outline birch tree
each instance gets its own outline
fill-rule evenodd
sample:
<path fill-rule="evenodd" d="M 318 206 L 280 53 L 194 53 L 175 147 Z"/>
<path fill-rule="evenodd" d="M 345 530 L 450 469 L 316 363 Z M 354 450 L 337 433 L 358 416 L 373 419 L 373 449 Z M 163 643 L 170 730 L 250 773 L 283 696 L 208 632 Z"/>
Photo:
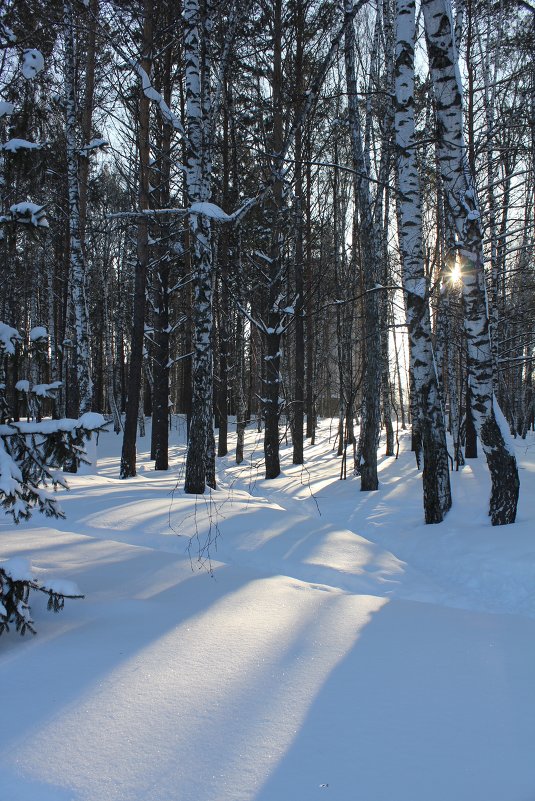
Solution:
<path fill-rule="evenodd" d="M 492 484 L 489 512 L 493 526 L 514 523 L 519 493 L 519 479 L 515 455 L 506 439 L 507 433 L 502 413 L 493 394 L 493 357 L 490 334 L 484 270 L 483 235 L 475 185 L 467 163 L 463 126 L 462 89 L 453 31 L 451 8 L 447 0 L 423 0 L 422 7 L 424 16 L 431 76 L 435 93 L 438 134 L 437 145 L 447 213 L 452 221 L 455 229 L 455 247 L 462 264 L 462 290 L 473 418 L 489 467 Z"/>
<path fill-rule="evenodd" d="M 210 217 L 204 212 L 202 204 L 208 202 L 211 196 L 212 164 L 211 54 L 212 8 L 211 0 L 206 0 L 202 12 L 199 0 L 185 0 L 183 9 L 187 137 L 187 153 L 186 176 L 192 268 L 194 276 L 194 331 L 192 375 L 192 407 L 186 463 L 185 492 L 191 494 L 202 494 L 206 486 L 215 487 L 215 447 L 212 418 L 213 374 L 212 335 L 213 323 L 212 295 L 213 291 L 212 237 Z"/>
<path fill-rule="evenodd" d="M 414 110 L 414 72 L 415 0 L 397 0 L 396 9 L 395 112 L 396 159 L 397 167 L 399 238 L 409 342 L 410 365 L 423 455 L 423 486 L 425 519 L 427 523 L 440 523 L 451 506 L 451 497 L 445 428 L 434 358 L 427 283 L 424 268 L 422 236 L 422 217 L 419 174 L 416 156 Z"/>
<path fill-rule="evenodd" d="M 75 342 L 78 406 L 80 415 L 91 410 L 93 386 L 91 375 L 89 324 L 86 297 L 86 267 L 82 244 L 82 230 L 80 214 L 79 153 L 77 137 L 75 74 L 74 24 L 72 0 L 64 0 L 63 11 L 64 41 L 65 125 L 69 206 L 70 262 L 70 275 L 75 325 Z"/>

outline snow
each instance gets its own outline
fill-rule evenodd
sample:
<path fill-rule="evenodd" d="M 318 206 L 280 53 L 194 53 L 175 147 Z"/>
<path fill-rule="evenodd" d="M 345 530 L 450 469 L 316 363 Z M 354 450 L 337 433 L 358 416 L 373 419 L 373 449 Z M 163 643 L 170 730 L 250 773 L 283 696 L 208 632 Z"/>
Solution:
<path fill-rule="evenodd" d="M 100 428 L 106 425 L 106 421 L 103 415 L 99 413 L 91 412 L 87 412 L 82 414 L 78 421 L 78 424 L 85 429 L 92 430 Z"/>
<path fill-rule="evenodd" d="M 7 116 L 13 113 L 14 109 L 14 104 L 10 102 L 6 101 L 0 101 L 0 117 Z"/>
<path fill-rule="evenodd" d="M 17 42 L 17 38 L 12 30 L 2 21 L 0 28 L 2 36 L 4 36 L 9 42 L 13 43 Z"/>
<path fill-rule="evenodd" d="M 0 566 L 9 577 L 15 581 L 32 581 L 34 577 L 32 573 L 30 562 L 26 559 L 22 557 L 17 557 L 4 561 L 0 561 Z"/>
<path fill-rule="evenodd" d="M 232 454 L 218 461 L 218 490 L 200 499 L 183 494 L 179 473 L 185 454 L 183 419 L 173 418 L 170 472 L 155 472 L 150 458 L 150 425 L 138 445 L 138 476 L 119 480 L 121 439 L 108 432 L 99 435 L 97 472 L 70 476 L 71 493 L 60 493 L 67 520 L 52 521 L 37 517 L 17 530 L 1 522 L 0 559 L 31 559 L 40 584 L 50 586 L 47 576 L 77 583 L 86 600 L 68 601 L 60 616 L 46 612 L 46 596 L 33 598 L 32 614 L 38 633 L 32 640 L 11 633 L 0 638 L 0 681 L 3 687 L 0 757 L 3 796 L 18 801 L 284 801 L 479 801 L 528 801 L 535 797 L 535 537 L 535 435 L 514 443 L 523 479 L 517 524 L 492 529 L 487 513 L 489 478 L 483 459 L 474 460 L 452 477 L 455 505 L 442 525 L 424 526 L 420 475 L 416 472 L 408 434 L 401 433 L 400 459 L 380 457 L 380 491 L 361 494 L 358 479 L 338 481 L 339 462 L 333 451 L 336 422 L 321 421 L 316 446 L 306 446 L 306 467 L 292 465 L 292 447 L 281 449 L 282 475 L 272 482 L 263 479 L 260 433 L 247 429 L 245 463 L 235 466 Z M 204 545 L 212 518 L 212 574 L 198 567 L 196 535 Z M 187 556 L 191 536 L 193 565 Z"/>
<path fill-rule="evenodd" d="M 151 81 L 146 71 L 136 62 L 130 60 L 129 62 L 141 79 L 143 93 L 147 98 L 156 102 L 159 108 L 164 121 L 172 126 L 174 130 L 183 134 L 183 127 L 180 120 L 169 107 L 160 93 L 152 86 Z"/>
<path fill-rule="evenodd" d="M 21 337 L 18 331 L 14 328 L 0 321 L 0 346 L 4 349 L 7 354 L 15 354 L 15 347 L 14 343 L 21 340 Z"/>
<path fill-rule="evenodd" d="M 28 380 L 19 380 L 15 385 L 15 389 L 21 392 L 27 393 L 31 392 L 39 397 L 50 398 L 54 397 L 54 392 L 62 386 L 62 381 L 56 381 L 49 384 L 37 384 L 32 386 Z"/>
<path fill-rule="evenodd" d="M 28 149 L 26 150 L 37 149 L 42 149 L 43 145 L 40 143 L 34 143 L 23 139 L 17 138 L 13 138 L 8 141 L 2 145 L 0 149 L 11 152 L 15 153 L 22 149 Z"/>
<path fill-rule="evenodd" d="M 105 425 L 106 421 L 102 414 L 89 412 L 84 414 L 79 419 L 69 418 L 63 418 L 58 420 L 50 419 L 44 419 L 38 422 L 34 421 L 27 422 L 23 421 L 15 421 L 5 424 L 0 424 L 0 436 L 7 436 L 13 433 L 13 428 L 25 435 L 36 434 L 51 434 L 59 432 L 71 432 L 78 428 L 82 428 L 89 431 L 92 431 Z M 37 385 L 32 388 L 33 393 L 40 386 L 57 388 L 57 385 L 61 385 L 61 382 L 55 382 L 51 385 Z"/>
<path fill-rule="evenodd" d="M 22 70 L 23 74 L 26 79 L 33 79 L 44 67 L 44 58 L 41 52 L 35 49 L 28 49 L 24 51 L 23 56 Z"/>
<path fill-rule="evenodd" d="M 80 149 L 80 155 L 87 156 L 89 152 L 96 149 L 100 149 L 105 147 L 109 144 L 107 140 L 102 138 L 94 138 L 87 144 Z"/>
<path fill-rule="evenodd" d="M 495 417 L 503 438 L 506 447 L 510 454 L 515 455 L 515 450 L 514 441 L 511 434 L 511 430 L 495 395 L 493 395 L 493 408 Z"/>
<path fill-rule="evenodd" d="M 37 227 L 43 227 L 48 228 L 49 224 L 46 218 L 46 213 L 43 206 L 27 201 L 14 204 L 10 207 L 10 211 L 13 217 L 20 222 L 29 223 Z"/>
<path fill-rule="evenodd" d="M 191 205 L 189 209 L 190 213 L 195 214 L 195 213 L 203 215 L 211 219 L 222 221 L 231 221 L 233 218 L 227 214 L 216 204 L 209 202 L 196 202 Z"/>
<path fill-rule="evenodd" d="M 44 398 L 50 398 L 54 397 L 54 391 L 58 389 L 58 382 L 54 382 L 54 384 L 37 384 L 32 387 L 32 391 L 36 396 Z"/>
<path fill-rule="evenodd" d="M 58 594 L 66 596 L 80 596 L 81 592 L 77 584 L 71 581 L 63 579 L 52 579 L 45 581 L 46 589 Z"/>
<path fill-rule="evenodd" d="M 48 333 L 46 328 L 42 326 L 36 326 L 31 329 L 29 333 L 29 338 L 31 342 L 33 342 L 44 339 L 48 339 Z"/>

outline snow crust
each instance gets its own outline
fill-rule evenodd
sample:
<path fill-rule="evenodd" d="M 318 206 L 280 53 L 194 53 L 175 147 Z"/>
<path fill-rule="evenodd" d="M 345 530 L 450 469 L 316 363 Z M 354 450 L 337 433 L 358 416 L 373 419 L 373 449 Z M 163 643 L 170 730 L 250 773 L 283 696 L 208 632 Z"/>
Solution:
<path fill-rule="evenodd" d="M 0 762 L 2 794 L 19 801 L 314 801 L 357 799 L 376 801 L 527 801 L 535 796 L 535 537 L 535 435 L 513 443 L 523 477 L 517 524 L 493 530 L 486 511 L 490 481 L 481 458 L 452 474 L 455 507 L 440 526 L 424 526 L 420 475 L 415 468 L 409 437 L 401 432 L 400 459 L 380 458 L 380 491 L 361 494 L 358 479 L 338 480 L 339 462 L 333 451 L 336 422 L 321 421 L 316 446 L 306 446 L 306 470 L 292 463 L 292 447 L 281 447 L 282 475 L 274 481 L 264 481 L 260 459 L 262 435 L 247 429 L 245 463 L 236 467 L 232 454 L 218 461 L 218 489 L 201 499 L 185 495 L 176 483 L 185 452 L 185 420 L 174 417 L 170 472 L 154 472 L 150 456 L 150 425 L 138 444 L 138 476 L 119 481 L 120 441 L 112 432 L 99 435 L 99 468 L 94 474 L 69 476 L 72 490 L 61 498 L 67 519 L 52 523 L 34 518 L 23 529 L 1 524 L 0 559 L 32 559 L 39 582 L 49 587 L 48 575 L 80 585 L 87 599 L 68 602 L 60 616 L 46 612 L 46 596 L 34 600 L 31 611 L 39 635 L 29 641 L 6 635 L 0 639 L 0 681 L 3 687 Z M 220 535 L 211 548 L 213 577 L 196 562 L 196 536 L 202 545 L 216 525 Z M 186 548 L 193 538 L 193 569 Z"/>

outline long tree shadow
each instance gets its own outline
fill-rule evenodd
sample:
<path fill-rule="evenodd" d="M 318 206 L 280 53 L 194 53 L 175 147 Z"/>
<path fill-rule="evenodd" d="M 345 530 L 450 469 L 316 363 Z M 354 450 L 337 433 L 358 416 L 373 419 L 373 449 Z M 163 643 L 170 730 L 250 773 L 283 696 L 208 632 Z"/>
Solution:
<path fill-rule="evenodd" d="M 73 553 L 78 561 L 69 565 L 68 578 L 77 581 L 85 594 L 85 600 L 66 602 L 65 608 L 58 616 L 46 611 L 46 599 L 37 594 L 32 603 L 32 611 L 38 632 L 36 636 L 23 639 L 13 633 L 0 638 L 0 683 L 10 691 L 5 701 L 3 714 L 10 722 L 0 736 L 3 756 L 13 755 L 29 736 L 61 716 L 62 710 L 103 683 L 112 672 L 139 652 L 199 615 L 204 614 L 224 596 L 238 591 L 249 579 L 244 574 L 225 565 L 217 566 L 214 579 L 205 572 L 193 572 L 188 561 L 144 548 L 132 548 L 115 544 L 107 551 L 104 542 L 88 540 L 77 543 Z M 31 709 L 31 715 L 17 714 L 17 709 Z"/>
<path fill-rule="evenodd" d="M 535 695 L 532 678 L 535 668 L 535 622 L 519 618 L 473 614 L 410 601 L 392 601 L 375 613 L 343 660 L 334 668 L 314 699 L 291 744 L 255 796 L 253 801 L 453 801 L 473 801 L 484 797 L 485 801 L 525 801 L 535 798 L 535 763 L 531 755 L 535 736 Z"/>

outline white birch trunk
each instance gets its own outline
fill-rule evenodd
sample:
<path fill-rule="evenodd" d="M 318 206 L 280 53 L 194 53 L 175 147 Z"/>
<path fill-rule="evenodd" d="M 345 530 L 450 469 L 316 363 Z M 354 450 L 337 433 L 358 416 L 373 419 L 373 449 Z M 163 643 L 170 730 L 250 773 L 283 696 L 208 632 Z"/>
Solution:
<path fill-rule="evenodd" d="M 212 402 L 213 394 L 213 362 L 212 345 L 213 311 L 212 304 L 213 274 L 210 220 L 207 216 L 192 212 L 189 217 L 192 268 L 194 275 L 194 332 L 192 374 L 192 409 L 186 463 L 185 492 L 191 494 L 202 494 L 207 484 L 215 488 L 215 452 L 213 446 Z M 199 0 L 185 0 L 183 13 L 187 132 L 187 154 L 186 177 L 188 202 L 190 206 L 195 203 L 209 201 L 211 194 L 211 149 L 210 64 L 211 3 L 207 2 L 202 16 Z"/>
<path fill-rule="evenodd" d="M 447 0 L 423 0 L 422 4 L 428 43 L 428 53 L 435 94 L 439 136 L 437 145 L 447 211 L 455 228 L 456 248 L 462 260 L 464 321 L 467 342 L 468 366 L 472 396 L 472 416 L 488 463 L 492 481 L 490 512 L 493 525 L 509 524 L 515 521 L 519 489 L 518 470 L 514 453 L 510 450 L 498 421 L 502 416 L 493 395 L 493 358 L 490 335 L 484 271 L 483 236 L 474 183 L 468 169 L 463 131 L 462 88 L 453 36 L 451 9 Z"/>
<path fill-rule="evenodd" d="M 86 270 L 82 246 L 82 237 L 79 206 L 80 198 L 78 167 L 78 151 L 76 137 L 76 102 L 74 82 L 75 75 L 73 10 L 71 0 L 64 0 L 63 15 L 65 48 L 64 63 L 66 124 L 65 128 L 66 142 L 69 210 L 70 252 L 70 267 L 76 338 L 76 368 L 78 387 L 79 415 L 91 410 L 93 386 L 90 369 L 90 348 L 88 315 L 85 292 Z"/>
<path fill-rule="evenodd" d="M 420 186 L 415 147 L 414 90 L 415 0 L 397 0 L 396 29 L 395 106 L 395 126 L 397 169 L 399 238 L 409 340 L 410 368 L 413 381 L 414 398 L 423 457 L 423 479 L 425 519 L 427 523 L 440 523 L 451 505 L 451 497 L 445 429 L 433 352 L 427 281 L 425 277 L 422 238 L 422 220 Z"/>

